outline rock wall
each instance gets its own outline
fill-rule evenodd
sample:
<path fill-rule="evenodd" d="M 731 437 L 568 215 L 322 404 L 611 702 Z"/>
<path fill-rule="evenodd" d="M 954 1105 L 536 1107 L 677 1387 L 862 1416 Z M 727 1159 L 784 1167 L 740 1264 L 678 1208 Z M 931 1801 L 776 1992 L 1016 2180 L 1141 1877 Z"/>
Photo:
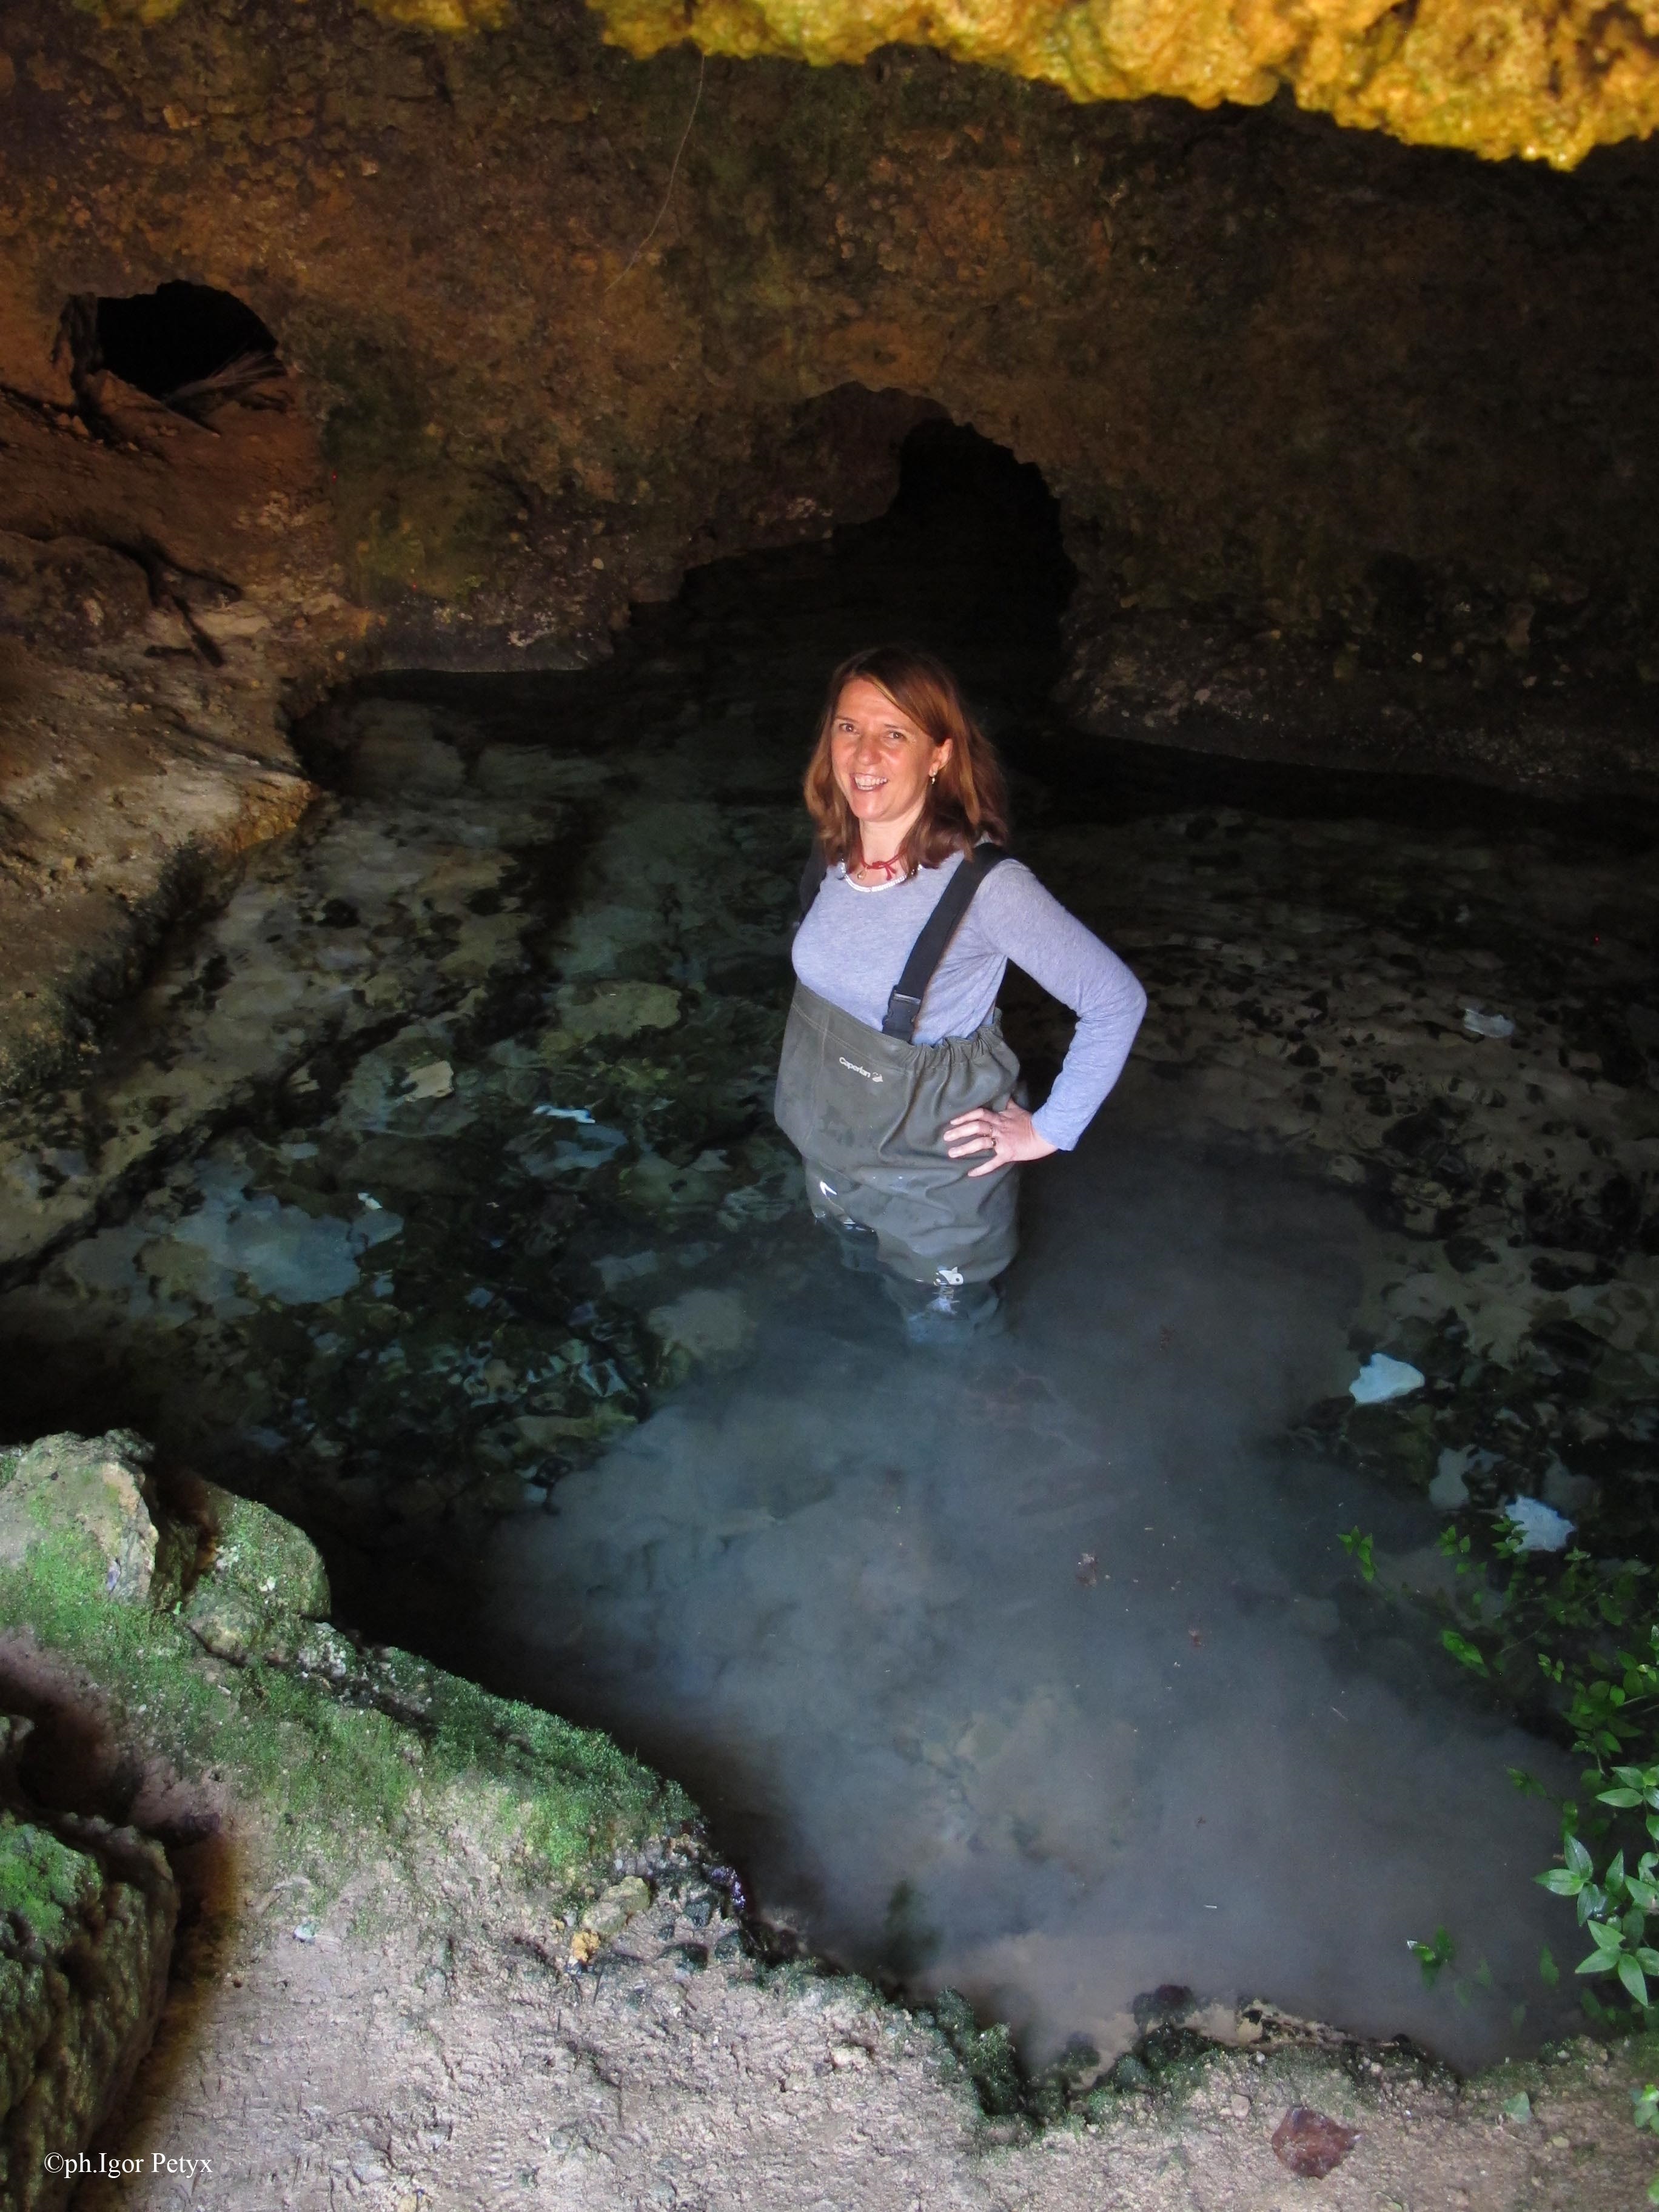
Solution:
<path fill-rule="evenodd" d="M 0 264 L 7 381 L 40 398 L 54 392 L 49 337 L 66 300 L 187 276 L 233 290 L 271 325 L 320 432 L 339 542 L 354 592 L 389 616 L 394 648 L 416 657 L 561 662 L 599 652 L 632 600 L 672 592 L 686 562 L 819 530 L 884 502 L 897 439 L 923 404 L 939 406 L 1043 467 L 1085 577 L 1174 601 L 1220 599 L 1306 629 L 1405 566 L 1534 599 L 1557 586 L 1647 602 L 1656 557 L 1646 527 L 1659 472 L 1647 381 L 1659 301 L 1654 163 L 1639 149 L 1598 156 L 1571 178 L 1401 148 L 1282 111 L 1071 106 L 1058 94 L 916 52 L 888 52 L 860 69 L 621 58 L 574 5 L 553 5 L 459 42 L 326 2 L 297 18 L 271 0 L 223 0 L 147 28 L 23 0 L 7 15 Z"/>
<path fill-rule="evenodd" d="M 177 1892 L 162 1849 L 130 1828 L 113 1828 L 106 1821 L 45 1814 L 21 1796 L 9 1769 L 29 1732 L 28 1722 L 0 1716 L 0 2198 L 15 2212 L 51 2212 L 67 2203 L 76 2185 L 69 2166 L 116 2106 L 152 2036 L 163 2000 L 178 1907 Z"/>

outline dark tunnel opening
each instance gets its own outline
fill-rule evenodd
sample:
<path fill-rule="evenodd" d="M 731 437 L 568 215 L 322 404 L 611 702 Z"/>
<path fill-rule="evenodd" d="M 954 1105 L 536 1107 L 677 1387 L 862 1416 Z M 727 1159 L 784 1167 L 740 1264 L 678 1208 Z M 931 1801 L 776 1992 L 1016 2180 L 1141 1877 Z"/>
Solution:
<path fill-rule="evenodd" d="M 922 422 L 908 434 L 902 449 L 899 491 L 887 515 L 876 526 L 927 560 L 930 595 L 938 597 L 939 619 L 958 638 L 1041 654 L 1051 641 L 1077 577 L 1063 544 L 1060 506 L 1040 471 L 967 425 L 939 420 Z"/>
<path fill-rule="evenodd" d="M 200 416 L 231 396 L 240 398 L 285 375 L 275 335 L 253 309 L 229 293 L 189 281 L 170 281 L 147 293 L 122 296 L 98 296 L 80 305 L 76 370 L 85 375 L 106 371 L 165 404 Z"/>
<path fill-rule="evenodd" d="M 937 416 L 910 429 L 898 453 L 898 488 L 887 510 L 871 521 L 847 524 L 820 539 L 719 559 L 689 571 L 677 599 L 659 607 L 637 608 L 618 664 L 667 653 L 680 661 L 717 641 L 767 657 L 798 731 L 809 730 L 828 671 L 854 651 L 884 641 L 905 641 L 936 652 L 954 667 L 994 729 L 1027 720 L 1059 678 L 1063 664 L 1060 622 L 1077 577 L 1064 546 L 1060 504 L 1039 470 L 972 428 Z"/>

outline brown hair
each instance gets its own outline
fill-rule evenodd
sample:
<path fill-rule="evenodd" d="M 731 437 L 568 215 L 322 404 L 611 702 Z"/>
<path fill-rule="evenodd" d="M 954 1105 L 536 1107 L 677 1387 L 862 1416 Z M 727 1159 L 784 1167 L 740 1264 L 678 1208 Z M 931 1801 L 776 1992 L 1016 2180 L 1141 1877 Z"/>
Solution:
<path fill-rule="evenodd" d="M 874 684 L 937 747 L 950 739 L 952 748 L 899 853 L 907 877 L 924 866 L 937 866 L 954 851 L 969 852 L 982 838 L 1006 844 L 1008 836 L 1006 788 L 997 755 L 969 710 L 955 678 L 941 661 L 922 650 L 902 645 L 885 645 L 863 650 L 841 664 L 830 679 L 804 784 L 805 801 L 827 865 L 855 864 L 860 850 L 860 825 L 835 781 L 831 754 L 833 726 L 842 691 L 859 678 Z"/>

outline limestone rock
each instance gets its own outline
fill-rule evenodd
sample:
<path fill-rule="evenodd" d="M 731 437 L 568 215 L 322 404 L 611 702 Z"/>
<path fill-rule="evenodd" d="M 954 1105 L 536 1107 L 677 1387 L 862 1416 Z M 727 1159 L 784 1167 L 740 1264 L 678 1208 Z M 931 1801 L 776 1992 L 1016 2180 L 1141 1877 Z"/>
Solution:
<path fill-rule="evenodd" d="M 45 1815 L 23 1804 L 4 1769 L 29 1724 L 0 1717 L 0 2200 L 16 2212 L 48 2212 L 67 2202 L 70 2184 L 46 2172 L 46 2156 L 82 2149 L 114 2107 L 149 2040 L 162 2002 L 177 1913 L 177 1892 L 160 1845 L 105 1822 Z"/>
<path fill-rule="evenodd" d="M 579 1932 L 605 1938 L 617 1933 L 650 1905 L 651 1893 L 644 1880 L 631 1875 L 606 1888 L 596 1900 L 583 1911 L 578 1922 Z"/>
<path fill-rule="evenodd" d="M 0 1457 L 0 1564 L 17 1565 L 35 1545 L 50 1536 L 70 1534 L 95 1551 L 104 1565 L 106 1589 L 110 1597 L 140 1602 L 149 1601 L 157 1565 L 158 1529 L 143 1467 L 149 1448 L 125 1432 L 116 1431 L 93 1440 L 65 1433 L 41 1438 L 13 1459 L 9 1475 Z"/>
<path fill-rule="evenodd" d="M 1659 62 L 1639 12 L 1613 14 L 1580 0 L 1559 7 L 1531 0 L 1498 9 L 1488 0 L 1444 0 L 1406 16 L 1388 7 L 1355 9 L 1342 0 L 1241 0 L 1195 11 L 1187 0 L 1030 1 L 999 10 L 895 0 L 705 0 L 692 18 L 669 0 L 595 0 L 612 40 L 641 58 L 690 38 L 706 52 L 746 58 L 769 54 L 820 64 L 862 62 L 884 45 L 931 45 L 954 58 L 1055 83 L 1078 101 L 1177 97 L 1202 108 L 1266 103 L 1288 86 L 1303 108 L 1328 112 L 1346 125 L 1383 130 L 1411 143 L 1456 147 L 1498 159 L 1518 155 L 1570 168 L 1595 146 L 1648 133 L 1659 120 Z M 379 0 L 380 12 L 449 18 L 455 0 Z"/>
<path fill-rule="evenodd" d="M 255 1501 L 234 1496 L 211 1484 L 203 1484 L 204 1503 L 213 1535 L 212 1557 L 182 1609 L 185 1623 L 209 1651 L 237 1665 L 257 1656 L 286 1661 L 294 1656 L 303 1635 L 302 1623 L 325 1619 L 331 1601 L 326 1571 L 318 1550 L 300 1529 Z"/>

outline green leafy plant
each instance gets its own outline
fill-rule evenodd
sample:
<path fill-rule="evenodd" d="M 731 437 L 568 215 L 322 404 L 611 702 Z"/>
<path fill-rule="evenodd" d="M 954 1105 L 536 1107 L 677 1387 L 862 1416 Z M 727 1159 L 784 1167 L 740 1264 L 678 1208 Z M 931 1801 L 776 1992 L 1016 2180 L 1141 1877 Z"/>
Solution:
<path fill-rule="evenodd" d="M 1447 1629 L 1442 1632 L 1441 1641 L 1443 1647 L 1463 1665 L 1476 1674 L 1486 1676 L 1489 1671 L 1486 1658 L 1478 1645 L 1455 1630 Z"/>
<path fill-rule="evenodd" d="M 1407 1947 L 1418 1960 L 1425 1985 L 1432 1988 L 1443 1968 L 1453 1963 L 1456 1954 L 1455 1943 L 1443 1925 L 1437 1926 L 1431 1942 L 1425 1942 L 1414 1939 L 1407 1939 Z"/>
<path fill-rule="evenodd" d="M 1583 1760 L 1583 1801 L 1559 1800 L 1562 1840 L 1559 1863 L 1535 1877 L 1546 1889 L 1571 1903 L 1589 1948 L 1575 1966 L 1586 2014 L 1606 2032 L 1659 2025 L 1659 1598 L 1653 1570 L 1639 1561 L 1603 1564 L 1577 1546 L 1560 1558 L 1527 1553 L 1519 1530 L 1495 1514 L 1488 1529 L 1451 1523 L 1439 1539 L 1458 1580 L 1451 1606 L 1458 1625 L 1440 1631 L 1441 1644 L 1473 1674 L 1525 1699 L 1528 1672 Z M 1430 1984 L 1455 1954 L 1443 1929 L 1431 1942 L 1409 1945 Z M 1659 2136 L 1659 2086 L 1650 2085 L 1634 2096 L 1636 2124 Z M 1510 1768 L 1510 1779 L 1523 1795 L 1551 1795 L 1526 1769 Z M 1557 1986 L 1561 1971 L 1546 1946 L 1538 1967 L 1546 1985 Z M 1358 1529 L 1340 1540 L 1369 1582 Z M 1648 2195 L 1659 2205 L 1659 2177 Z"/>
<path fill-rule="evenodd" d="M 1345 1552 L 1355 1560 L 1364 1582 L 1368 1584 L 1375 1581 L 1374 1537 L 1370 1533 L 1363 1533 L 1357 1524 L 1352 1530 L 1340 1534 L 1339 1540 Z"/>

